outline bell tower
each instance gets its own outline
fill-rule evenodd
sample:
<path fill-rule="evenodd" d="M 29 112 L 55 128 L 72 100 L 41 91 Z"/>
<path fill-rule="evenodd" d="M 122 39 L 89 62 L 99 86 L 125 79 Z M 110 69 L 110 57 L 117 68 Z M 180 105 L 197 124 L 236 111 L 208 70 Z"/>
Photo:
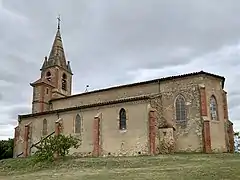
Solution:
<path fill-rule="evenodd" d="M 62 97 L 71 96 L 72 86 L 72 76 L 73 74 L 70 66 L 70 62 L 65 60 L 66 58 L 63 46 L 60 30 L 60 17 L 58 17 L 57 31 L 53 42 L 49 57 L 45 57 L 44 61 L 40 70 L 41 72 L 41 77 L 35 82 L 30 84 L 33 88 L 32 113 L 36 113 L 50 110 L 49 107 L 49 101 L 52 99 Z"/>

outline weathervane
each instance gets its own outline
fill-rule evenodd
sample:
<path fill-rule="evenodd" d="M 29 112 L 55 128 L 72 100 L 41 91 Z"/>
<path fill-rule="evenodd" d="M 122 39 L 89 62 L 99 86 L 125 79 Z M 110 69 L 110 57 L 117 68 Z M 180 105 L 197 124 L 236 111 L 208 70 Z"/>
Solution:
<path fill-rule="evenodd" d="M 60 13 L 57 18 L 58 22 L 58 29 L 60 29 L 60 24 L 61 20 L 60 17 Z"/>

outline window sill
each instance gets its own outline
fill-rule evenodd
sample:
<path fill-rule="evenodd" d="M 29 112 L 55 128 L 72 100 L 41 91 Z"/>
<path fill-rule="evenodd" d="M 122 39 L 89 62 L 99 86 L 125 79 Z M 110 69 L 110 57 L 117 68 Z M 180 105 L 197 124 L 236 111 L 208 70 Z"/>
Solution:
<path fill-rule="evenodd" d="M 126 133 L 128 131 L 126 129 L 122 129 L 118 131 L 121 133 Z"/>
<path fill-rule="evenodd" d="M 79 137 L 81 136 L 81 133 L 75 133 L 72 135 Z"/>
<path fill-rule="evenodd" d="M 218 120 L 211 120 L 212 123 L 217 123 L 217 124 L 221 122 Z"/>

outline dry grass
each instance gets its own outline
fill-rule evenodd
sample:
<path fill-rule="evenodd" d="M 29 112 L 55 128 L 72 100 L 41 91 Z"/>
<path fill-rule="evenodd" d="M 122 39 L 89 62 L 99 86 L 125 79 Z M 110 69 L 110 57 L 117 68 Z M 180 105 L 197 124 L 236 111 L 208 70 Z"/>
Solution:
<path fill-rule="evenodd" d="M 223 180 L 240 179 L 240 155 L 236 154 L 213 154 L 209 155 L 203 154 L 178 154 L 176 155 L 167 155 L 152 157 L 135 157 L 113 158 L 90 158 L 72 159 L 70 158 L 53 163 L 42 163 L 34 164 L 30 158 L 26 159 L 13 159 L 2 161 L 0 161 L 0 179 L 3 180 L 17 179 L 22 180 L 30 180 L 34 179 L 43 180 L 59 179 L 64 180 L 111 180 L 155 180 L 199 180 Z"/>

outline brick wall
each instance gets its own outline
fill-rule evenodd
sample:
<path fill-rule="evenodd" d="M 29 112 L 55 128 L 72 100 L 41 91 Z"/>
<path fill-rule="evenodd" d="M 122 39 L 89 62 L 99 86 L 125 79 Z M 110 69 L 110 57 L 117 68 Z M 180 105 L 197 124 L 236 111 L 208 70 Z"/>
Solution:
<path fill-rule="evenodd" d="M 101 150 L 100 143 L 100 118 L 101 117 L 97 116 L 95 118 L 94 116 L 93 129 L 93 153 L 92 151 L 93 156 L 99 156 L 101 152 L 99 151 Z"/>
<path fill-rule="evenodd" d="M 149 154 L 154 155 L 156 154 L 156 147 L 157 149 L 156 144 L 156 125 L 157 121 L 156 117 L 155 110 L 151 109 L 149 112 Z"/>

